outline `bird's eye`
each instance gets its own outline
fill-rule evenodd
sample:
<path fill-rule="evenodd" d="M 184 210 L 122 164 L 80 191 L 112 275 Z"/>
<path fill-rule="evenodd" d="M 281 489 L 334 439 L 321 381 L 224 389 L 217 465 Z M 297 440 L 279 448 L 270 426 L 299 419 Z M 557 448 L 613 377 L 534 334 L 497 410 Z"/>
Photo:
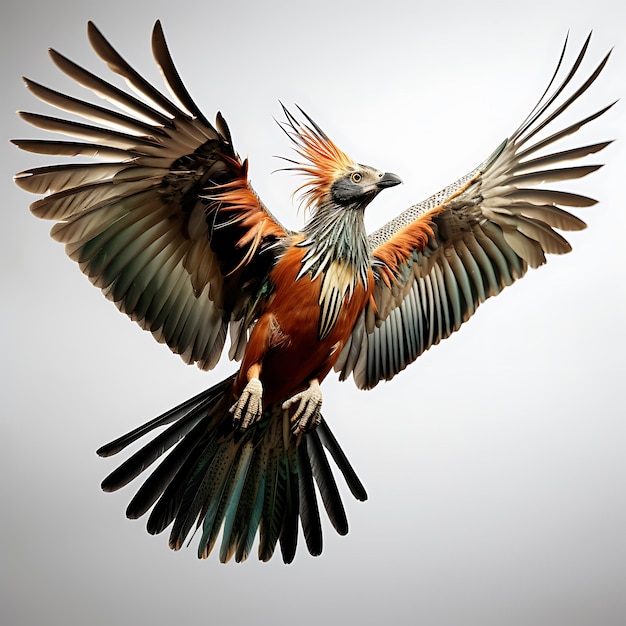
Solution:
<path fill-rule="evenodd" d="M 357 184 L 361 182 L 362 181 L 362 177 L 361 173 L 357 172 L 354 172 L 351 176 L 351 178 L 352 182 Z"/>

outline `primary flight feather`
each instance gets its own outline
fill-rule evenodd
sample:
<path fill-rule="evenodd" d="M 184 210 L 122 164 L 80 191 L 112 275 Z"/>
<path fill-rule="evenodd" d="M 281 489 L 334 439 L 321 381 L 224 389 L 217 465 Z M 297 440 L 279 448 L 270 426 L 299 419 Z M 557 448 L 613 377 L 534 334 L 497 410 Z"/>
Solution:
<path fill-rule="evenodd" d="M 320 384 L 333 368 L 365 390 L 393 377 L 426 350 L 460 328 L 482 302 L 545 261 L 545 254 L 569 252 L 570 245 L 556 230 L 579 230 L 585 224 L 562 207 L 588 207 L 596 202 L 586 196 L 543 186 L 585 176 L 601 166 L 571 164 L 608 146 L 608 141 L 556 150 L 553 145 L 604 113 L 610 105 L 569 126 L 558 126 L 558 117 L 594 83 L 609 58 L 608 53 L 590 76 L 580 79 L 580 67 L 589 45 L 588 37 L 570 69 L 563 69 L 566 47 L 545 93 L 525 121 L 479 167 L 425 201 L 411 206 L 369 236 L 364 227 L 364 210 L 380 192 L 402 182 L 397 175 L 360 164 L 344 153 L 304 111 L 285 112 L 282 125 L 296 153 L 288 168 L 305 177 L 299 190 L 311 216 L 301 231 L 291 231 L 279 223 L 249 185 L 247 163 L 238 157 L 225 119 L 218 113 L 214 125 L 202 114 L 182 83 L 157 22 L 152 33 L 153 54 L 174 99 L 162 94 L 126 62 L 91 22 L 87 36 L 98 56 L 139 95 L 122 90 L 51 49 L 51 58 L 62 72 L 109 103 L 101 107 L 24 79 L 29 90 L 42 101 L 86 119 L 85 123 L 30 113 L 19 114 L 30 124 L 80 140 L 13 140 L 19 148 L 46 155 L 89 157 L 95 161 L 39 167 L 18 174 L 14 180 L 22 189 L 45 196 L 30 205 L 35 216 L 55 221 L 51 236 L 65 245 L 68 254 L 115 305 L 187 362 L 209 370 L 218 363 L 230 333 L 229 358 L 242 362 L 237 373 L 97 451 L 101 456 L 113 455 L 158 428 L 163 429 L 103 481 L 105 491 L 121 489 L 171 449 L 147 478 L 127 507 L 127 516 L 136 519 L 149 511 L 148 531 L 156 534 L 171 526 L 169 545 L 178 550 L 192 531 L 199 530 L 199 556 L 207 557 L 221 534 L 220 561 L 246 559 L 258 534 L 258 557 L 268 561 L 279 544 L 285 563 L 295 557 L 299 522 L 310 554 L 322 553 L 322 532 L 316 488 L 333 527 L 341 534 L 348 533 L 347 519 L 328 455 L 333 459 L 355 498 L 365 500 L 367 493 L 322 416 Z"/>

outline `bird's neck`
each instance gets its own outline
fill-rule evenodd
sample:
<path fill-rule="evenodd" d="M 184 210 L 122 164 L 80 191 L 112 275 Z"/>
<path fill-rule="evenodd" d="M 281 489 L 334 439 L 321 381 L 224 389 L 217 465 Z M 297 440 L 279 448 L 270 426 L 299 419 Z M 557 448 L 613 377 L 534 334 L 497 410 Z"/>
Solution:
<path fill-rule="evenodd" d="M 342 207 L 327 206 L 319 208 L 303 230 L 305 238 L 297 246 L 306 248 L 297 280 L 309 274 L 312 281 L 319 280 L 319 303 L 320 307 L 319 334 L 320 340 L 326 337 L 332 330 L 338 318 L 344 303 L 351 299 L 359 282 L 366 292 L 368 288 L 369 254 L 362 210 L 353 210 Z"/>
<path fill-rule="evenodd" d="M 310 273 L 313 278 L 327 271 L 332 263 L 339 263 L 353 270 L 355 281 L 359 280 L 366 285 L 369 263 L 369 252 L 362 210 L 355 210 L 331 204 L 324 206 L 318 207 L 313 216 L 303 229 L 304 240 L 298 245 L 307 249 L 302 261 L 300 276 Z"/>

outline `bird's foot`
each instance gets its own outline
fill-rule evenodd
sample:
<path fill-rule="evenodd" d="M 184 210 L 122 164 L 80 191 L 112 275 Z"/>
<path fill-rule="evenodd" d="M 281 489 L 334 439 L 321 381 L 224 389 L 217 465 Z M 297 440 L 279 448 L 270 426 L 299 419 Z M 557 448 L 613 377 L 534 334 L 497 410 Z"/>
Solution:
<path fill-rule="evenodd" d="M 263 404 L 262 400 L 263 394 L 263 388 L 259 378 L 251 378 L 245 387 L 236 403 L 231 407 L 230 411 L 233 415 L 233 421 L 236 428 L 240 430 L 244 430 L 262 418 L 263 410 Z"/>
<path fill-rule="evenodd" d="M 292 430 L 294 434 L 299 435 L 311 431 L 321 423 L 321 415 L 322 395 L 319 383 L 316 378 L 310 382 L 308 389 L 296 394 L 284 402 L 282 406 L 283 410 L 287 410 L 293 405 L 298 403 L 298 407 L 294 414 L 291 416 Z"/>

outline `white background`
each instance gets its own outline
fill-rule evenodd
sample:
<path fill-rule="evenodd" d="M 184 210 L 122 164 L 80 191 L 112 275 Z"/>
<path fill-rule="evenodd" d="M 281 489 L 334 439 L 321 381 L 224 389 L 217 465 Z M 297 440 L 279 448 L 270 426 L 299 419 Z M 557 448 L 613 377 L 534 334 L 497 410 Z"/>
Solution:
<path fill-rule="evenodd" d="M 271 118 L 282 116 L 278 101 L 300 104 L 354 159 L 400 175 L 406 184 L 385 192 L 367 211 L 372 228 L 476 166 L 522 121 L 548 82 L 569 29 L 574 51 L 593 28 L 589 71 L 614 44 L 614 55 L 601 78 L 572 113 L 579 119 L 626 94 L 626 13 L 618 0 L 543 2 L 316 2 L 67 2 L 7 2 L 0 19 L 2 216 L 1 245 L 3 401 L 0 441 L 2 621 L 6 625 L 281 624 L 570 625 L 616 625 L 626 623 L 624 362 L 626 298 L 623 267 L 625 147 L 626 114 L 621 103 L 564 147 L 614 138 L 620 140 L 590 161 L 608 163 L 604 169 L 568 187 L 599 199 L 599 205 L 578 212 L 590 228 L 569 236 L 575 252 L 551 261 L 485 305 L 459 333 L 425 355 L 394 380 L 368 393 L 330 378 L 325 385 L 325 415 L 367 487 L 371 499 L 361 504 L 345 496 L 352 531 L 340 538 L 327 525 L 324 555 L 314 560 L 301 545 L 294 563 L 285 567 L 278 554 L 270 563 L 223 564 L 195 559 L 195 546 L 173 554 L 164 536 L 147 536 L 143 523 L 126 521 L 123 512 L 133 490 L 103 494 L 98 483 L 117 463 L 95 457 L 95 448 L 216 382 L 234 368 L 226 361 L 210 374 L 188 367 L 115 310 L 89 283 L 26 208 L 35 199 L 11 184 L 12 173 L 49 161 L 14 149 L 8 138 L 42 136 L 14 116 L 16 108 L 50 113 L 23 89 L 20 74 L 63 90 L 69 85 L 45 55 L 49 45 L 94 70 L 105 68 L 88 49 L 85 23 L 92 18 L 118 50 L 151 79 L 160 80 L 149 55 L 152 22 L 160 17 L 176 64 L 194 98 L 210 119 L 219 108 L 229 121 L 239 153 L 250 158 L 253 184 L 266 203 L 291 228 L 303 224 L 289 195 L 298 184 L 272 155 L 289 155 L 288 141 Z"/>

